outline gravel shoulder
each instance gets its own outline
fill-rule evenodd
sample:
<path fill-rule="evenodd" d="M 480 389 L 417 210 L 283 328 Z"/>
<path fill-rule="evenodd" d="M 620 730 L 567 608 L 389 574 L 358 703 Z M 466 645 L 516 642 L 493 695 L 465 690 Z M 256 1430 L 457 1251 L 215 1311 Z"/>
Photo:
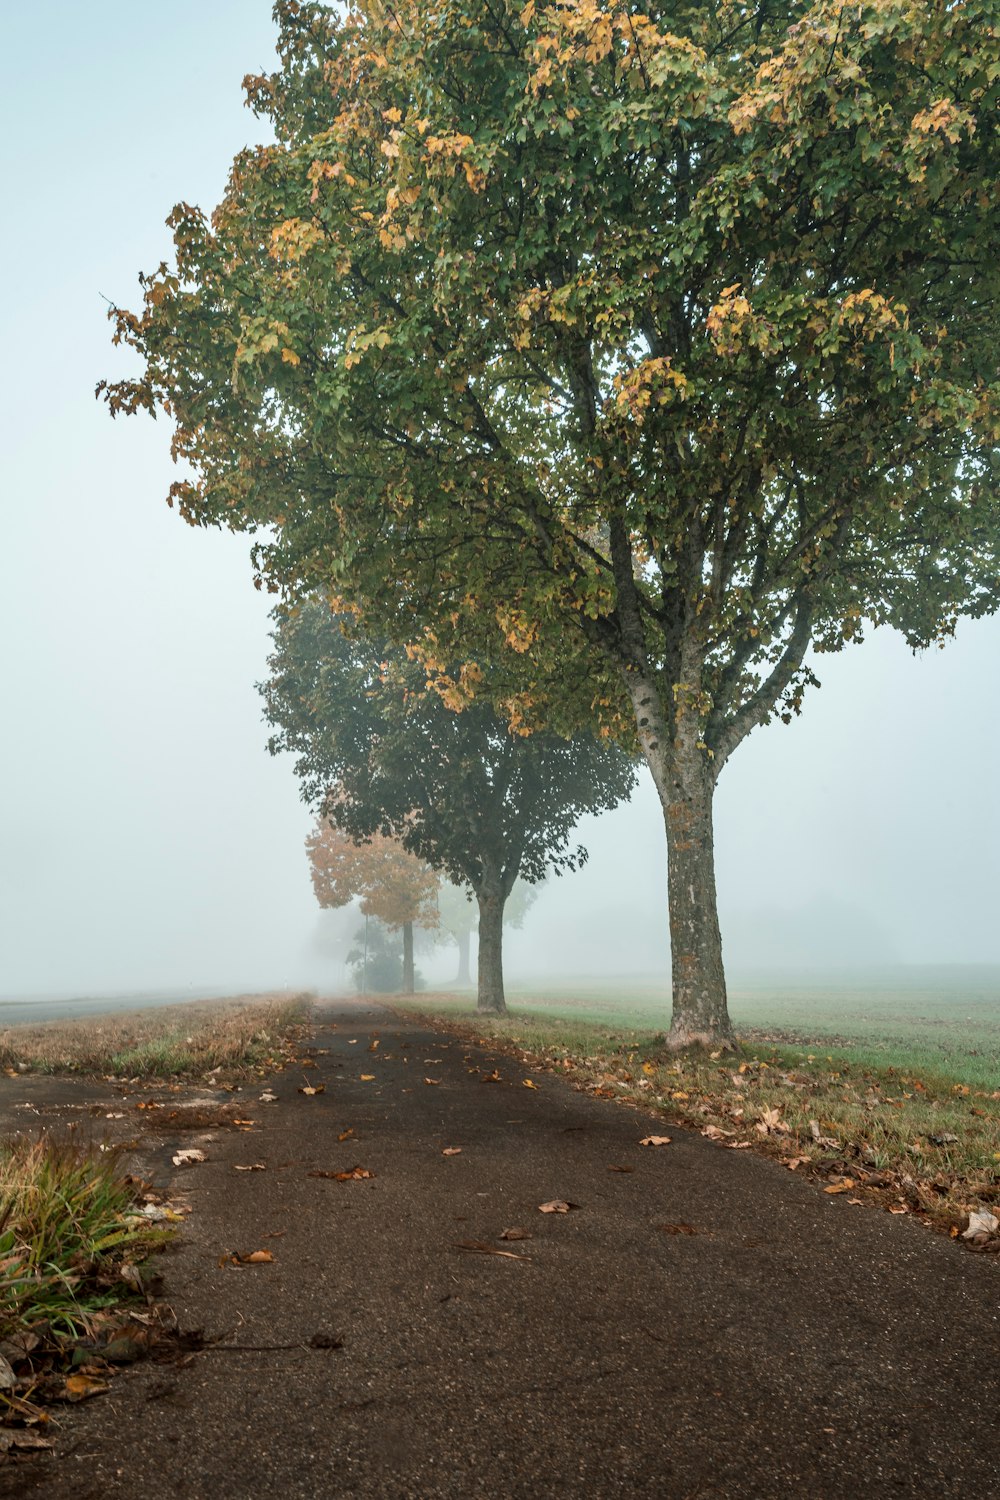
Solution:
<path fill-rule="evenodd" d="M 730 1151 L 638 1109 L 590 1097 L 551 1075 L 361 1002 L 337 1001 L 318 1010 L 315 1065 L 228 1098 L 254 1126 L 182 1133 L 155 1124 L 138 1149 L 146 1177 L 191 1203 L 180 1239 L 160 1260 L 168 1298 L 184 1329 L 202 1328 L 213 1344 L 178 1367 L 136 1365 L 117 1377 L 109 1393 L 61 1413 L 56 1455 L 0 1468 L 0 1496 L 54 1497 L 309 1497 L 649 1496 L 662 1500 L 844 1500 L 862 1493 L 921 1497 L 1000 1494 L 996 1414 L 1000 1400 L 1000 1258 L 965 1255 L 910 1220 L 851 1206 L 751 1153 Z M 111 1090 L 35 1079 L 3 1081 L 0 1130 L 77 1114 L 95 1129 L 135 1124 Z M 176 1144 L 203 1149 L 204 1164 L 174 1169 Z M 229 1258 L 267 1249 L 271 1263 L 236 1265 Z M 358 1167 L 374 1175 L 343 1181 L 324 1175 Z M 565 1213 L 538 1212 L 551 1199 L 580 1205 Z M 642 1137 L 667 1132 L 669 1145 L 642 1148 Z M 514 1227 L 531 1238 L 501 1240 Z"/>

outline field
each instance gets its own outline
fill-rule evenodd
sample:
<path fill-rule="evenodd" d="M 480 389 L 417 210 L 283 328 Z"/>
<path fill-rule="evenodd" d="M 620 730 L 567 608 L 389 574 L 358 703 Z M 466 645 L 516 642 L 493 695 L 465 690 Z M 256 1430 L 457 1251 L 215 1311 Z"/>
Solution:
<path fill-rule="evenodd" d="M 896 970 L 832 980 L 806 976 L 797 984 L 784 977 L 762 978 L 732 987 L 729 1006 L 737 1029 L 747 1042 L 825 1048 L 860 1065 L 928 1073 L 990 1091 L 1000 1087 L 1000 969 L 970 966 L 966 971 L 959 968 Z M 661 981 L 582 981 L 572 985 L 508 987 L 508 1003 L 516 1014 L 532 1017 L 570 1020 L 637 1033 L 663 1031 L 669 1020 L 669 992 Z"/>
<path fill-rule="evenodd" d="M 0 1068 L 13 1075 L 25 1072 L 155 1078 L 221 1073 L 227 1075 L 273 1065 L 286 1035 L 306 1018 L 309 996 L 280 994 L 202 1001 L 133 1010 L 125 1007 L 81 1015 L 73 1010 L 68 1018 L 30 1022 L 30 1006 L 22 1006 L 23 1022 L 0 1030 Z"/>

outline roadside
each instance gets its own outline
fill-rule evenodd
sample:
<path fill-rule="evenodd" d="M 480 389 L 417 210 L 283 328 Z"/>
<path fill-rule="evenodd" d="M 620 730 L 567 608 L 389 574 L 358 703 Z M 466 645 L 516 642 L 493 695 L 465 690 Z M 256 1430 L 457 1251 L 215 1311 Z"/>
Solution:
<path fill-rule="evenodd" d="M 862 1492 L 925 1497 L 996 1491 L 995 1419 L 1000 1383 L 996 1360 L 998 1257 L 963 1255 L 907 1217 L 862 1212 L 750 1152 L 721 1151 L 699 1134 L 627 1105 L 617 1105 L 493 1050 L 357 1002 L 339 1002 L 319 1015 L 313 1066 L 238 1096 L 245 1125 L 191 1133 L 206 1162 L 175 1170 L 167 1134 L 146 1146 L 150 1173 L 191 1204 L 178 1245 L 161 1257 L 167 1295 L 184 1329 L 203 1328 L 210 1346 L 170 1367 L 135 1365 L 114 1381 L 111 1391 L 64 1413 L 57 1454 L 0 1469 L 0 1495 L 242 1498 L 275 1489 L 290 1497 L 645 1496 L 683 1500 L 839 1500 Z M 666 1132 L 670 1144 L 642 1146 L 640 1140 Z M 549 1202 L 579 1206 L 542 1214 Z"/>
<path fill-rule="evenodd" d="M 925 1225 L 963 1240 L 964 1247 L 987 1254 L 1000 1251 L 1000 1233 L 965 1238 L 972 1213 L 997 1219 L 1000 1205 L 1000 1071 L 983 1070 L 987 1088 L 939 1065 L 917 1069 L 903 1054 L 896 1065 L 856 1056 L 830 1042 L 742 1032 L 739 1052 L 671 1054 L 663 1046 L 660 1032 L 548 1014 L 539 1006 L 500 1017 L 461 1013 L 450 996 L 422 995 L 410 1000 L 392 999 L 393 1009 L 469 1039 L 485 1041 L 511 1056 L 557 1073 L 599 1097 L 621 1099 L 660 1111 L 668 1122 L 689 1124 L 722 1147 L 765 1154 L 822 1185 L 826 1193 L 847 1193 L 849 1202 L 917 1216 Z"/>

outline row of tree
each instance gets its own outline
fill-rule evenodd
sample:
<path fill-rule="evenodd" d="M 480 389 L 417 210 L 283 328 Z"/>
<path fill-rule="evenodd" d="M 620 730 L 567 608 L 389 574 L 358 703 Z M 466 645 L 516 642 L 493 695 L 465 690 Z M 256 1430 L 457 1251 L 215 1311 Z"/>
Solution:
<path fill-rule="evenodd" d="M 318 808 L 319 824 L 308 845 L 316 894 L 322 905 L 339 906 L 359 895 L 364 910 L 404 932 L 404 989 L 413 990 L 413 925 L 435 925 L 436 871 L 470 892 L 478 906 L 478 1008 L 496 1013 L 505 1010 L 502 956 L 504 910 L 517 882 L 537 883 L 549 873 L 576 868 L 586 859 L 586 849 L 569 845 L 573 827 L 583 814 L 611 808 L 630 793 L 636 780 L 631 758 L 613 741 L 582 733 L 568 739 L 549 733 L 516 734 L 483 699 L 472 699 L 457 712 L 427 680 L 426 670 L 401 647 L 360 636 L 351 617 L 336 616 L 323 604 L 312 601 L 278 613 L 270 678 L 263 687 L 267 718 L 276 731 L 268 745 L 272 752 L 292 751 L 305 798 Z"/>
<path fill-rule="evenodd" d="M 277 0 L 279 67 L 246 83 L 250 104 L 271 126 L 267 143 L 238 155 L 223 199 L 210 216 L 182 203 L 173 212 L 175 259 L 143 279 L 143 306 L 115 311 L 116 339 L 139 353 L 143 372 L 105 388 L 113 412 L 166 411 L 186 470 L 170 496 L 189 522 L 257 532 L 257 574 L 291 603 L 316 596 L 376 638 L 403 644 L 462 719 L 481 712 L 488 775 L 477 791 L 505 816 L 511 800 L 496 791 L 522 764 L 482 702 L 515 728 L 604 731 L 645 758 L 662 802 L 668 851 L 675 1045 L 731 1038 L 713 874 L 713 792 L 724 765 L 755 726 L 796 713 L 813 675 L 808 654 L 859 640 L 866 624 L 896 626 L 915 648 L 945 638 L 959 617 L 993 611 L 1000 601 L 1000 389 L 996 353 L 1000 338 L 1000 35 L 993 0 L 718 0 L 711 5 L 682 0 L 415 0 L 350 7 Z M 444 837 L 444 865 L 478 885 L 487 965 L 511 863 L 488 845 L 470 862 Z"/>

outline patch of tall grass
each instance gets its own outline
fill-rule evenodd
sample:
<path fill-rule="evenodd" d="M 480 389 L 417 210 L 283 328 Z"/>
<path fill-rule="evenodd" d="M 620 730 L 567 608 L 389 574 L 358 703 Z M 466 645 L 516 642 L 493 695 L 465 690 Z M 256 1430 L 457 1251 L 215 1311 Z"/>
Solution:
<path fill-rule="evenodd" d="M 120 1300 L 129 1289 L 129 1278 L 122 1273 L 166 1237 L 136 1214 L 134 1195 L 113 1153 L 69 1137 L 42 1136 L 36 1139 L 16 1138 L 0 1145 L 0 1339 L 25 1330 L 59 1338 L 76 1338 L 86 1333 L 93 1313 Z"/>

